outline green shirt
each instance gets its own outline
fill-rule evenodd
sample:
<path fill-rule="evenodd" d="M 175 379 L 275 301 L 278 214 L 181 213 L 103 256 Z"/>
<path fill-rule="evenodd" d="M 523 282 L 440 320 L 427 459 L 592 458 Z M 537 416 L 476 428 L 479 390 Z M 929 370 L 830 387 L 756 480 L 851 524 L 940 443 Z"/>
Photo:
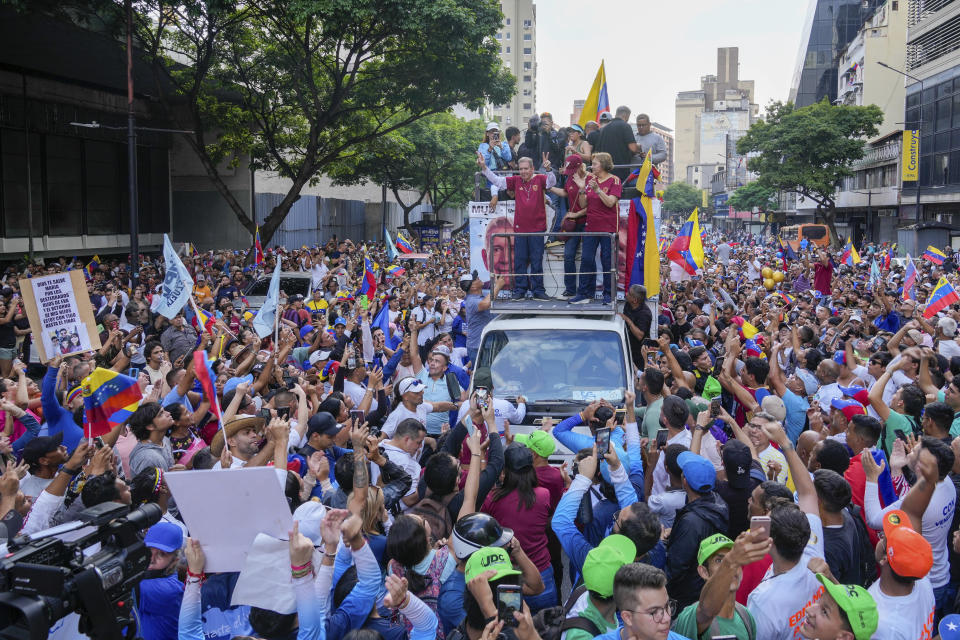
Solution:
<path fill-rule="evenodd" d="M 606 620 L 594 605 L 588 596 L 587 601 L 587 607 L 578 614 L 579 616 L 587 619 L 595 624 L 602 634 L 617 628 L 617 622 L 610 623 Z M 586 631 L 578 629 L 571 629 L 565 632 L 565 640 L 591 640 L 595 637 Z"/>
<path fill-rule="evenodd" d="M 893 444 L 897 437 L 895 431 L 902 430 L 905 435 L 913 434 L 914 430 L 912 422 L 905 416 L 891 409 L 885 424 L 886 428 L 883 444 L 883 448 L 888 457 L 891 453 Z"/>
<path fill-rule="evenodd" d="M 697 625 L 696 614 L 698 603 L 693 603 L 682 610 L 672 628 L 675 633 L 691 638 L 701 640 L 708 640 L 715 635 L 734 635 L 740 640 L 747 640 L 751 637 L 750 630 L 745 627 L 740 615 L 735 612 L 732 618 L 715 617 L 713 624 L 705 630 L 704 634 L 697 634 Z M 743 610 L 749 620 L 755 636 L 756 623 L 749 611 L 744 608 Z"/>
<path fill-rule="evenodd" d="M 661 409 L 663 402 L 663 397 L 661 396 L 647 407 L 644 413 L 642 423 L 641 437 L 647 437 L 651 443 L 655 440 L 657 432 L 661 427 L 659 419 L 660 419 Z"/>

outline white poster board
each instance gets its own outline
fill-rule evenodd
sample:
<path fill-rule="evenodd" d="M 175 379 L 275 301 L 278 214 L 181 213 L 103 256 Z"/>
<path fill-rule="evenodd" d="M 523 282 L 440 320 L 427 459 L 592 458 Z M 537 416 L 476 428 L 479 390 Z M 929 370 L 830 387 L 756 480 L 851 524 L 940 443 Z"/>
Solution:
<path fill-rule="evenodd" d="M 101 346 L 93 311 L 81 271 L 71 271 L 32 278 L 19 280 L 24 306 L 34 338 L 33 344 L 38 346 L 40 362 L 46 362 L 58 355 L 68 355 L 97 350 Z"/>
<path fill-rule="evenodd" d="M 258 534 L 262 533 L 285 541 L 292 526 L 292 515 L 279 482 L 277 471 L 270 466 L 244 469 L 186 471 L 165 474 L 164 478 L 186 523 L 191 537 L 200 541 L 206 557 L 205 571 L 209 573 L 242 571 L 247 554 Z"/>

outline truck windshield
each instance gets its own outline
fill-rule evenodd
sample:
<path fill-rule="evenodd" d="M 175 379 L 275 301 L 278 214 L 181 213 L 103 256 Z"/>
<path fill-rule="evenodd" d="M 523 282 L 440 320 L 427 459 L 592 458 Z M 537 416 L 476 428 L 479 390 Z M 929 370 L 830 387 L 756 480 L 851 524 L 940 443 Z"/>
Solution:
<path fill-rule="evenodd" d="M 621 338 L 618 333 L 611 331 L 552 330 L 547 333 L 541 330 L 493 330 L 485 336 L 478 358 L 478 366 L 490 367 L 497 396 L 511 398 L 522 395 L 530 402 L 564 402 L 582 403 L 604 398 L 613 403 L 622 402 L 627 377 L 625 372 Z"/>

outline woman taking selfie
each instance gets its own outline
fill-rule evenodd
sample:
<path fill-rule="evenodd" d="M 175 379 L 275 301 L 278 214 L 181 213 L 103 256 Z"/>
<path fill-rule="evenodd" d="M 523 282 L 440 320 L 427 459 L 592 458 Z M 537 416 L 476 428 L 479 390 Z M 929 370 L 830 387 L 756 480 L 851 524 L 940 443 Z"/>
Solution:
<path fill-rule="evenodd" d="M 601 152 L 592 155 L 592 173 L 582 177 L 576 174 L 572 178 L 580 189 L 579 204 L 586 207 L 585 232 L 617 233 L 618 220 L 618 203 L 622 189 L 620 179 L 609 172 L 613 169 L 613 160 L 609 153 Z M 603 272 L 603 304 L 610 304 L 612 299 L 611 264 L 611 240 L 609 236 L 587 236 L 583 237 L 578 295 L 570 300 L 570 304 L 585 304 L 591 300 L 595 291 L 596 273 L 596 252 L 599 245 L 600 251 L 601 267 Z"/>

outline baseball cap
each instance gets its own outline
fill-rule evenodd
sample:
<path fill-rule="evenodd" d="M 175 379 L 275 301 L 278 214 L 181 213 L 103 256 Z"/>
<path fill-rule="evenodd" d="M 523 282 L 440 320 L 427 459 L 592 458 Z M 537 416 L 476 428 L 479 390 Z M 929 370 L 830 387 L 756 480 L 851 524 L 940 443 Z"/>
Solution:
<path fill-rule="evenodd" d="M 684 451 L 677 457 L 677 463 L 681 470 L 685 479 L 692 489 L 699 493 L 704 493 L 714 488 L 716 477 L 716 472 L 711 462 L 705 458 L 689 451 Z"/>
<path fill-rule="evenodd" d="M 564 175 L 570 176 L 574 174 L 583 163 L 582 157 L 578 154 L 575 153 L 570 155 L 566 158 L 566 164 L 563 170 Z"/>
<path fill-rule="evenodd" d="M 409 392 L 419 392 L 425 390 L 425 384 L 417 378 L 409 377 L 401 381 L 398 388 L 401 396 Z"/>
<path fill-rule="evenodd" d="M 851 321 L 863 322 L 863 317 L 861 313 L 859 312 L 856 312 L 852 313 L 849 319 Z"/>
<path fill-rule="evenodd" d="M 697 559 L 699 565 L 703 565 L 712 556 L 718 551 L 733 548 L 734 542 L 729 538 L 722 534 L 714 534 L 701 541 L 698 552 Z"/>
<path fill-rule="evenodd" d="M 891 569 L 898 575 L 909 578 L 924 578 L 933 566 L 932 548 L 929 542 L 919 533 L 912 528 L 908 515 L 903 510 L 892 510 L 884 515 L 883 524 L 884 537 L 886 538 L 886 556 Z"/>
<path fill-rule="evenodd" d="M 844 612 L 856 640 L 869 640 L 878 627 L 879 617 L 876 603 L 868 591 L 859 585 L 839 585 L 834 583 L 819 572 L 816 576 L 827 592 Z"/>
<path fill-rule="evenodd" d="M 778 396 L 772 394 L 765 396 L 761 402 L 761 410 L 771 415 L 779 422 L 783 423 L 787 413 L 784 401 Z"/>
<path fill-rule="evenodd" d="M 541 457 L 546 458 L 553 454 L 556 449 L 556 443 L 552 435 L 541 430 L 537 430 L 529 434 L 519 434 L 514 437 L 515 442 L 522 444 Z"/>
<path fill-rule="evenodd" d="M 23 461 L 31 465 L 36 465 L 41 457 L 56 450 L 61 446 L 63 438 L 63 433 L 62 431 L 53 436 L 42 436 L 36 437 L 28 441 L 23 450 L 22 455 Z"/>
<path fill-rule="evenodd" d="M 625 564 L 632 563 L 636 556 L 636 547 L 633 541 L 625 536 L 618 534 L 613 534 L 603 539 L 598 546 L 589 551 L 584 561 L 582 571 L 585 586 L 591 591 L 605 598 L 610 598 L 613 594 L 614 578 L 617 570 Z"/>
<path fill-rule="evenodd" d="M 502 526 L 493 516 L 480 512 L 476 512 L 458 519 L 453 528 L 451 536 L 455 556 L 461 560 L 466 558 L 476 551 L 484 547 L 503 547 L 513 539 L 514 535 L 513 530 Z"/>
<path fill-rule="evenodd" d="M 752 458 L 749 447 L 745 444 L 737 440 L 729 440 L 722 446 L 721 455 L 723 465 L 726 471 L 727 479 L 730 486 L 736 489 L 744 489 L 749 487 Z"/>
<path fill-rule="evenodd" d="M 709 404 L 703 398 L 696 397 L 685 400 L 690 413 L 689 420 L 695 421 L 700 413 L 709 409 Z"/>
<path fill-rule="evenodd" d="M 172 552 L 179 551 L 183 546 L 183 532 L 179 525 L 168 522 L 158 522 L 148 530 L 144 538 L 144 542 L 145 546 L 158 549 L 165 552 Z"/>
<path fill-rule="evenodd" d="M 533 457 L 531 449 L 524 445 L 516 442 L 508 445 L 504 451 L 504 466 L 508 471 L 516 472 L 533 467 Z"/>
<path fill-rule="evenodd" d="M 343 317 L 339 317 L 334 321 L 334 326 L 346 326 L 346 322 Z"/>
<path fill-rule="evenodd" d="M 832 360 L 838 364 L 842 365 L 846 365 L 846 356 L 845 351 L 837 350 L 833 355 Z"/>
<path fill-rule="evenodd" d="M 498 547 L 484 547 L 471 554 L 465 566 L 465 580 L 468 582 L 486 571 L 492 570 L 496 573 L 488 581 L 493 581 L 508 576 L 521 575 L 520 571 L 514 569 L 509 556 L 505 549 Z"/>
<path fill-rule="evenodd" d="M 236 388 L 239 384 L 244 383 L 248 385 L 253 383 L 254 379 L 252 374 L 248 374 L 241 377 L 235 377 L 231 378 L 224 384 L 223 393 L 225 395 Z"/>
<path fill-rule="evenodd" d="M 499 125 L 496 121 L 491 121 L 487 123 L 486 127 L 486 131 L 497 130 L 499 130 Z"/>
<path fill-rule="evenodd" d="M 907 336 L 913 340 L 915 344 L 919 345 L 923 344 L 923 334 L 919 330 L 915 329 L 907 330 Z"/>
<path fill-rule="evenodd" d="M 326 508 L 318 500 L 314 499 L 300 505 L 293 513 L 293 519 L 299 523 L 299 532 L 306 536 L 316 545 L 322 544 L 321 525 L 326 514 Z"/>
<path fill-rule="evenodd" d="M 333 416 L 325 411 L 320 411 L 309 418 L 307 431 L 305 435 L 308 440 L 312 434 L 316 433 L 322 435 L 334 436 L 341 430 Z"/>
<path fill-rule="evenodd" d="M 459 284 L 461 289 L 465 292 L 469 290 L 475 280 L 479 279 L 479 274 L 475 271 L 472 273 L 464 273 L 459 279 Z"/>
<path fill-rule="evenodd" d="M 960 614 L 950 614 L 943 617 L 938 624 L 938 630 L 941 640 L 956 640 L 960 639 Z"/>
<path fill-rule="evenodd" d="M 613 118 L 612 114 L 609 111 L 601 113 L 601 114 L 598 121 L 603 122 L 608 121 L 613 119 Z"/>
<path fill-rule="evenodd" d="M 819 387 L 819 384 L 816 378 L 811 372 L 801 369 L 797 369 L 796 374 L 804 384 L 805 390 L 807 395 L 814 395 L 817 391 Z"/>
<path fill-rule="evenodd" d="M 327 360 L 330 358 L 331 352 L 330 350 L 326 350 L 322 351 L 316 351 L 312 353 L 309 357 L 308 361 L 311 366 L 315 366 L 319 362 Z"/>
<path fill-rule="evenodd" d="M 436 354 L 444 356 L 447 360 L 449 362 L 451 358 L 451 352 L 449 348 L 445 345 L 436 345 L 431 351 L 431 355 Z"/>
<path fill-rule="evenodd" d="M 473 384 L 474 388 L 479 387 L 483 387 L 489 389 L 493 388 L 493 384 L 491 371 L 489 367 L 479 367 L 474 371 Z"/>
<path fill-rule="evenodd" d="M 866 406 L 869 402 L 869 390 L 861 386 L 856 386 L 844 387 L 840 386 L 839 389 L 845 396 L 852 398 L 862 405 Z"/>
<path fill-rule="evenodd" d="M 864 407 L 857 401 L 849 399 L 836 398 L 831 401 L 831 407 L 841 411 L 844 415 L 847 421 L 850 421 L 855 415 L 861 415 L 866 413 Z"/>
<path fill-rule="evenodd" d="M 311 325 L 306 325 L 300 329 L 300 338 L 304 338 L 313 331 L 316 329 Z"/>
<path fill-rule="evenodd" d="M 571 124 L 569 128 L 582 134 L 584 133 L 583 128 L 578 124 Z"/>

